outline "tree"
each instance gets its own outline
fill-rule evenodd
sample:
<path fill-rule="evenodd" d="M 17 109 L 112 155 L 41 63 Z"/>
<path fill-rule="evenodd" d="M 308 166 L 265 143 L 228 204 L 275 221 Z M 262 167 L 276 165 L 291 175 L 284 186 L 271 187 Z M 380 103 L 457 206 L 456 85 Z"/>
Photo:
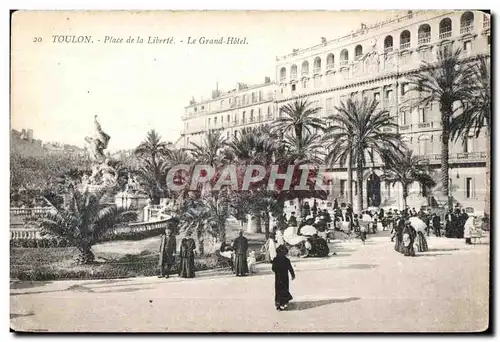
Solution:
<path fill-rule="evenodd" d="M 457 141 L 459 138 L 466 139 L 471 136 L 479 137 L 483 129 L 486 136 L 487 144 L 486 177 L 485 206 L 485 212 L 489 217 L 490 213 L 490 196 L 491 152 L 490 140 L 491 138 L 491 115 L 492 111 L 491 106 L 492 101 L 491 96 L 491 78 L 489 61 L 489 57 L 481 55 L 476 62 L 471 63 L 469 72 L 472 76 L 473 85 L 471 88 L 463 110 L 457 115 L 451 119 L 450 128 L 450 133 L 452 140 Z"/>
<path fill-rule="evenodd" d="M 77 263 L 86 264 L 93 262 L 95 257 L 91 249 L 91 247 L 109 232 L 115 224 L 136 219 L 136 213 L 110 205 L 104 204 L 102 200 L 106 192 L 91 193 L 87 191 L 82 193 L 76 190 L 71 193 L 71 198 L 65 205 L 60 207 L 53 213 L 49 212 L 37 220 L 38 225 L 42 228 L 44 233 L 54 235 L 65 240 L 76 247 L 79 253 L 76 257 Z"/>
<path fill-rule="evenodd" d="M 407 208 L 408 187 L 414 182 L 418 182 L 424 186 L 434 186 L 435 183 L 431 176 L 427 173 L 425 165 L 423 163 L 423 158 L 419 156 L 413 155 L 412 150 L 406 150 L 403 155 L 396 155 L 394 159 L 389 161 L 383 174 L 381 179 L 393 185 L 399 183 L 402 185 L 403 193 L 404 208 Z"/>
<path fill-rule="evenodd" d="M 305 98 L 300 98 L 292 102 L 281 107 L 280 110 L 283 115 L 275 119 L 272 128 L 274 132 L 282 133 L 284 134 L 291 131 L 299 140 L 305 132 L 308 132 L 309 134 L 324 130 L 324 121 L 320 118 L 314 116 L 321 110 L 321 107 L 312 107 L 312 103 Z"/>
<path fill-rule="evenodd" d="M 463 101 L 467 99 L 474 84 L 474 78 L 471 72 L 471 69 L 466 62 L 461 60 L 461 50 L 459 49 L 450 54 L 443 50 L 438 50 L 438 59 L 436 63 L 423 62 L 419 70 L 415 73 L 408 76 L 409 90 L 418 92 L 419 96 L 407 101 L 412 107 L 425 107 L 432 103 L 438 103 L 441 116 L 442 134 L 441 149 L 441 180 L 443 184 L 443 190 L 444 194 L 448 199 L 448 204 L 451 209 L 453 200 L 452 199 L 449 187 L 449 156 L 450 126 L 452 118 L 462 107 Z"/>
<path fill-rule="evenodd" d="M 160 199 L 164 192 L 165 178 L 165 161 L 171 154 L 170 144 L 161 140 L 161 136 L 153 129 L 148 132 L 146 138 L 135 150 L 136 156 L 142 159 L 141 166 L 137 173 L 143 185 L 149 194 L 153 204 L 159 204 Z"/>
<path fill-rule="evenodd" d="M 213 167 L 217 167 L 223 165 L 224 160 L 226 157 L 226 153 L 225 149 L 226 145 L 226 139 L 221 135 L 220 131 L 210 131 L 203 137 L 201 145 L 191 142 L 194 147 L 189 149 L 191 153 L 194 164 L 201 164 L 208 165 Z"/>
<path fill-rule="evenodd" d="M 358 187 L 358 204 L 359 210 L 363 210 L 363 172 L 367 164 L 367 156 L 373 165 L 375 156 L 378 156 L 385 162 L 391 159 L 396 155 L 402 153 L 400 149 L 401 144 L 400 135 L 389 130 L 396 130 L 397 124 L 393 122 L 388 111 L 378 109 L 378 101 L 365 98 L 361 101 L 349 99 L 345 102 L 342 102 L 339 107 L 334 108 L 337 113 L 327 118 L 331 123 L 324 137 L 324 141 L 328 144 L 328 153 L 326 159 L 327 163 L 332 166 L 338 162 L 343 165 L 351 158 L 355 162 Z"/>

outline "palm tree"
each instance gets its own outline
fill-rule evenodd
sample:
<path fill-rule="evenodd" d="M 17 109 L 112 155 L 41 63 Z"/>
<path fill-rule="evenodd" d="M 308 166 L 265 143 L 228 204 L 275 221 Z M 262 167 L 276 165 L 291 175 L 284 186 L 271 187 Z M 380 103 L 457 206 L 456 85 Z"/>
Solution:
<path fill-rule="evenodd" d="M 451 209 L 452 205 L 452 198 L 449 189 L 449 152 L 450 126 L 452 118 L 460 109 L 462 103 L 468 98 L 474 83 L 470 66 L 460 59 L 462 50 L 458 49 L 450 55 L 443 50 L 438 50 L 438 59 L 436 63 L 423 62 L 419 70 L 414 74 L 408 76 L 409 90 L 418 92 L 419 96 L 407 102 L 413 107 L 424 107 L 432 103 L 438 103 L 441 115 L 442 134 L 441 157 L 441 180 L 443 184 L 443 189 L 444 195 L 448 197 L 448 204 Z"/>
<path fill-rule="evenodd" d="M 374 157 L 379 156 L 383 162 L 389 160 L 400 152 L 401 141 L 399 134 L 391 132 L 390 130 L 396 130 L 397 124 L 393 122 L 388 111 L 377 109 L 378 101 L 365 98 L 361 102 L 348 99 L 347 102 L 342 102 L 339 107 L 335 107 L 336 114 L 327 118 L 331 123 L 323 140 L 328 144 L 328 153 L 326 159 L 327 163 L 332 166 L 338 162 L 343 165 L 351 158 L 355 163 L 358 188 L 359 193 L 358 198 L 358 204 L 359 210 L 363 210 L 363 171 L 367 164 L 367 156 L 374 164 Z"/>
<path fill-rule="evenodd" d="M 135 155 L 143 160 L 140 168 L 137 172 L 145 188 L 150 195 L 153 204 L 159 204 L 161 196 L 164 192 L 163 186 L 165 182 L 165 159 L 171 155 L 171 150 L 169 147 L 170 144 L 161 140 L 161 136 L 154 130 L 150 130 L 147 134 L 146 138 L 135 150 Z"/>
<path fill-rule="evenodd" d="M 57 236 L 76 246 L 79 253 L 76 257 L 76 263 L 85 264 L 93 262 L 95 257 L 91 249 L 91 247 L 109 232 L 115 224 L 132 220 L 136 218 L 135 212 L 116 207 L 115 205 L 108 205 L 103 202 L 103 197 L 107 192 L 91 193 L 87 191 L 82 193 L 76 190 L 71 193 L 71 198 L 64 206 L 60 206 L 55 212 L 48 213 L 44 216 L 38 219 L 37 223 L 43 229 L 43 233 Z"/>
<path fill-rule="evenodd" d="M 309 164 L 318 165 L 322 163 L 324 155 L 321 151 L 323 147 L 321 136 L 307 132 L 299 137 L 294 135 L 288 134 L 284 137 L 284 144 L 286 152 L 286 157 L 291 164 L 301 165 L 302 164 Z"/>
<path fill-rule="evenodd" d="M 431 176 L 427 173 L 425 165 L 423 163 L 423 158 L 419 156 L 414 155 L 411 150 L 406 150 L 403 155 L 399 155 L 388 163 L 381 178 L 381 179 L 393 185 L 397 183 L 402 184 L 404 208 L 407 208 L 408 187 L 414 182 L 418 182 L 426 187 L 434 186 L 435 183 Z"/>
<path fill-rule="evenodd" d="M 208 165 L 213 167 L 217 167 L 223 164 L 223 162 L 226 157 L 226 153 L 225 149 L 226 145 L 226 138 L 223 137 L 220 131 L 209 131 L 203 138 L 201 145 L 191 142 L 191 144 L 195 147 L 188 150 L 192 153 L 192 158 L 195 164 L 201 164 Z"/>
<path fill-rule="evenodd" d="M 452 118 L 450 125 L 450 133 L 452 140 L 456 141 L 460 138 L 466 139 L 472 135 L 478 138 L 484 128 L 487 142 L 486 179 L 485 204 L 485 212 L 489 217 L 490 211 L 490 176 L 491 162 L 490 158 L 491 148 L 490 144 L 491 132 L 491 77 L 490 72 L 489 57 L 482 55 L 470 66 L 474 84 L 470 91 L 466 105 L 461 113 Z"/>
<path fill-rule="evenodd" d="M 312 133 L 316 131 L 321 131 L 325 128 L 323 120 L 313 115 L 318 114 L 322 107 L 317 107 L 311 108 L 312 104 L 305 98 L 299 98 L 293 102 L 282 106 L 280 110 L 283 115 L 275 119 L 272 128 L 274 132 L 285 133 L 292 131 L 299 140 L 305 132 Z"/>

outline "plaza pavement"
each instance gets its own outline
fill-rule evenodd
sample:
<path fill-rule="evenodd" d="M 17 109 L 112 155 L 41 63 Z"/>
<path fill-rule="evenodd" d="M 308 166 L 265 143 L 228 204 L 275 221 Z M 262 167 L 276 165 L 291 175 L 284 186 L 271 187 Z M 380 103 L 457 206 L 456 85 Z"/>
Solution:
<path fill-rule="evenodd" d="M 115 280 L 36 282 L 19 282 L 11 284 L 11 328 L 21 331 L 60 332 L 308 332 L 457 332 L 484 331 L 488 326 L 489 294 L 489 244 L 466 246 L 463 240 L 430 237 L 428 241 L 430 250 L 412 258 L 396 253 L 386 233 L 369 236 L 366 246 L 358 240 L 334 243 L 337 255 L 324 259 L 305 258 L 292 260 L 298 277 L 291 284 L 291 292 L 294 297 L 287 312 L 277 312 L 273 306 L 274 278 L 269 264 L 258 264 L 258 273 L 247 277 L 201 273 L 195 279 L 183 279 L 176 277 L 166 280 L 153 277 Z"/>

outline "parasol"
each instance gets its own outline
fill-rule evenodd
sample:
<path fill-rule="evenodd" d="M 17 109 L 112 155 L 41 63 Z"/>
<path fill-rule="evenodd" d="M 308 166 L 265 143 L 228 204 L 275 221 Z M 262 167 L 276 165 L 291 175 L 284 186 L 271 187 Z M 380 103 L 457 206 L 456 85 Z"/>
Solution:
<path fill-rule="evenodd" d="M 424 221 L 417 217 L 410 217 L 409 220 L 411 224 L 415 229 L 417 231 L 424 232 L 427 227 L 427 226 Z"/>
<path fill-rule="evenodd" d="M 300 229 L 300 233 L 305 236 L 311 236 L 315 234 L 317 234 L 317 229 L 313 226 L 309 225 L 305 225 Z"/>

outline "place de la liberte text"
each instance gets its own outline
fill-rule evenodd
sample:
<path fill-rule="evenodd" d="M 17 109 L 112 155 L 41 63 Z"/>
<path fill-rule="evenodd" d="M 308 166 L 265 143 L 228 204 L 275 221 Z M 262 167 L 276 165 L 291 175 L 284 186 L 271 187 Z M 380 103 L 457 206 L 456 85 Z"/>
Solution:
<path fill-rule="evenodd" d="M 121 43 L 130 44 L 134 43 L 143 44 L 176 44 L 177 41 L 182 44 L 211 45 L 229 45 L 248 44 L 247 37 L 230 36 L 226 37 L 225 36 L 217 37 L 207 37 L 203 36 L 197 37 L 189 37 L 177 40 L 172 36 L 151 36 L 143 37 L 139 36 L 135 37 L 131 36 L 126 37 L 112 36 L 104 36 L 97 40 L 98 43 L 111 44 L 123 44 Z M 52 35 L 52 43 L 83 44 L 94 43 L 94 40 L 92 36 L 62 35 Z"/>

